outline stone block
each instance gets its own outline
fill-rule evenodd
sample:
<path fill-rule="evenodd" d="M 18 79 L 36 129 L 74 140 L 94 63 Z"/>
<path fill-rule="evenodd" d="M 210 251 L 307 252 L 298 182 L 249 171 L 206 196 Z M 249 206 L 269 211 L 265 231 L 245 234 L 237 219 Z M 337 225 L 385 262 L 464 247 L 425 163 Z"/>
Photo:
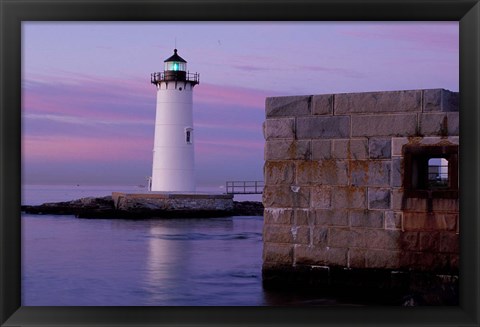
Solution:
<path fill-rule="evenodd" d="M 428 111 L 442 111 L 442 89 L 427 89 L 423 91 L 424 102 L 423 107 L 423 111 L 427 112 Z"/>
<path fill-rule="evenodd" d="M 321 248 L 303 245 L 296 245 L 294 251 L 295 263 L 301 265 L 323 265 L 327 264 L 325 248 Z"/>
<path fill-rule="evenodd" d="M 409 138 L 405 137 L 402 137 L 398 138 L 392 138 L 392 156 L 403 156 L 403 151 L 402 153 L 403 146 L 409 143 Z"/>
<path fill-rule="evenodd" d="M 277 138 L 284 139 L 295 139 L 295 118 L 282 118 L 280 119 L 267 119 L 264 124 L 264 136 L 266 140 L 277 139 Z"/>
<path fill-rule="evenodd" d="M 411 90 L 407 91 L 374 92 L 362 93 L 335 94 L 334 111 L 336 115 L 341 114 L 359 113 L 402 112 L 414 112 L 421 111 L 421 106 L 422 94 L 421 90 Z"/>
<path fill-rule="evenodd" d="M 296 131 L 298 139 L 317 139 L 340 138 L 350 138 L 350 117 L 346 116 L 332 116 L 330 117 L 316 116 L 310 117 L 298 117 L 296 123 Z"/>
<path fill-rule="evenodd" d="M 367 209 L 366 192 L 367 191 L 365 187 L 354 187 L 350 186 L 342 187 L 338 186 L 332 188 L 331 195 L 332 200 L 331 203 L 332 208 L 337 209 Z"/>
<path fill-rule="evenodd" d="M 310 204 L 310 192 L 309 188 L 303 187 L 299 187 L 283 185 L 266 185 L 263 191 L 262 200 L 265 208 L 308 208 Z"/>
<path fill-rule="evenodd" d="M 291 265 L 293 262 L 293 244 L 280 244 L 274 243 L 264 242 L 263 247 L 263 259 L 264 263 L 269 262 L 280 264 Z"/>
<path fill-rule="evenodd" d="M 281 243 L 294 243 L 294 239 L 293 234 L 292 227 L 287 225 L 264 225 L 263 232 L 263 238 L 264 242 Z"/>
<path fill-rule="evenodd" d="M 274 224 L 288 225 L 292 225 L 294 221 L 294 211 L 293 209 L 275 208 L 265 208 L 264 211 L 264 221 L 265 225 Z"/>
<path fill-rule="evenodd" d="M 434 269 L 436 258 L 432 253 L 422 252 L 407 252 L 402 256 L 401 260 L 401 264 L 403 268 L 408 269 L 414 269 L 418 271 L 424 271 L 426 270 L 433 271 Z"/>
<path fill-rule="evenodd" d="M 366 159 L 368 156 L 368 139 L 341 139 L 339 140 L 333 140 L 333 157 L 336 159 Z"/>
<path fill-rule="evenodd" d="M 352 116 L 352 137 L 364 137 L 387 136 L 414 136 L 417 131 L 417 114 L 400 114 L 390 115 L 386 114 L 384 115 L 364 115 Z"/>
<path fill-rule="evenodd" d="M 418 250 L 424 252 L 436 252 L 439 250 L 440 232 L 436 231 L 430 231 L 428 232 L 420 232 L 418 233 L 419 237 L 419 245 Z"/>
<path fill-rule="evenodd" d="M 456 232 L 457 228 L 458 214 L 447 214 L 435 212 L 431 213 L 423 212 L 405 212 L 403 220 L 403 229 L 406 231 L 449 231 Z"/>
<path fill-rule="evenodd" d="M 296 180 L 299 185 L 319 185 L 317 184 L 326 185 L 348 185 L 348 168 L 345 161 L 338 161 L 330 159 L 320 161 L 303 161 L 297 162 L 296 169 Z"/>
<path fill-rule="evenodd" d="M 459 234 L 452 232 L 440 231 L 438 232 L 419 232 L 420 248 L 421 252 L 443 253 L 447 253 L 458 254 L 460 249 L 460 243 Z"/>
<path fill-rule="evenodd" d="M 459 145 L 459 136 L 449 136 L 448 138 L 447 136 L 447 141 L 451 143 L 452 145 L 454 144 Z"/>
<path fill-rule="evenodd" d="M 306 226 L 313 226 L 315 222 L 315 214 L 308 209 L 296 209 L 294 212 L 294 225 L 299 226 L 305 225 Z"/>
<path fill-rule="evenodd" d="M 329 95 L 327 94 L 325 95 L 314 95 L 312 98 L 312 114 L 317 115 L 332 115 L 333 113 L 333 95 Z"/>
<path fill-rule="evenodd" d="M 424 91 L 424 106 L 423 111 L 425 112 L 444 111 L 442 112 L 451 111 L 459 111 L 459 92 L 453 92 L 443 89 L 428 89 Z"/>
<path fill-rule="evenodd" d="M 313 229 L 312 242 L 314 246 L 321 247 L 327 247 L 328 245 L 328 228 L 326 227 L 314 227 Z"/>
<path fill-rule="evenodd" d="M 365 232 L 365 236 L 368 241 L 367 244 L 367 248 L 372 249 L 397 250 L 400 250 L 401 241 L 401 231 L 397 230 L 372 229 L 371 229 L 367 229 Z"/>
<path fill-rule="evenodd" d="M 451 253 L 458 254 L 459 252 L 459 244 L 460 246 L 459 234 L 454 233 L 450 232 L 442 232 L 444 233 L 440 233 L 440 237 L 438 249 L 440 253 Z"/>
<path fill-rule="evenodd" d="M 402 157 L 392 158 L 391 182 L 391 186 L 394 187 L 402 187 L 403 185 L 403 180 L 404 162 L 402 158 L 400 158 Z"/>
<path fill-rule="evenodd" d="M 459 112 L 450 112 L 448 113 L 426 113 L 420 114 L 419 121 L 419 131 L 421 135 L 434 135 L 445 136 L 450 135 L 454 136 L 459 135 Z"/>
<path fill-rule="evenodd" d="M 354 247 L 361 248 L 365 248 L 367 244 L 365 236 L 365 229 L 333 228 L 329 228 L 328 240 L 328 244 L 330 247 L 349 248 Z"/>
<path fill-rule="evenodd" d="M 332 158 L 331 151 L 331 144 L 332 144 L 331 140 L 312 140 L 311 143 L 312 160 L 319 160 L 330 159 Z"/>
<path fill-rule="evenodd" d="M 266 161 L 264 167 L 264 171 L 265 185 L 278 185 L 285 184 L 289 185 L 294 182 L 295 174 L 295 166 L 294 162 L 290 161 Z"/>
<path fill-rule="evenodd" d="M 265 160 L 308 160 L 311 158 L 310 141 L 308 140 L 301 140 L 297 141 L 293 140 L 271 140 L 265 142 Z"/>
<path fill-rule="evenodd" d="M 391 195 L 392 209 L 395 210 L 400 211 L 398 210 L 403 210 L 403 195 L 404 193 L 402 188 L 392 188 Z"/>
<path fill-rule="evenodd" d="M 368 208 L 371 209 L 390 209 L 391 205 L 391 198 L 390 189 L 380 188 L 373 188 L 369 187 L 368 190 Z"/>
<path fill-rule="evenodd" d="M 369 153 L 369 157 L 372 159 L 386 159 L 391 158 L 391 138 L 370 138 L 369 141 L 368 147 Z"/>
<path fill-rule="evenodd" d="M 385 211 L 384 215 L 385 223 L 385 229 L 402 229 L 402 226 L 403 212 L 393 211 Z"/>
<path fill-rule="evenodd" d="M 438 212 L 458 212 L 459 210 L 459 199 L 446 199 L 436 198 L 432 200 L 432 203 L 433 211 Z"/>
<path fill-rule="evenodd" d="M 426 212 L 428 209 L 428 202 L 426 198 L 414 198 L 408 197 L 404 199 L 403 200 L 403 205 L 402 209 L 408 211 Z"/>
<path fill-rule="evenodd" d="M 422 137 L 416 136 L 418 137 L 402 138 L 392 138 L 392 156 L 403 156 L 403 147 L 408 144 L 409 145 L 419 146 L 422 145 L 458 145 L 459 137 L 457 136 L 450 136 L 446 137 L 442 136 L 430 136 Z"/>
<path fill-rule="evenodd" d="M 325 251 L 326 251 L 326 255 L 327 263 L 330 266 L 336 266 L 345 267 L 347 266 L 348 258 L 348 250 L 347 248 L 343 248 L 327 247 Z"/>
<path fill-rule="evenodd" d="M 335 209 L 329 210 L 321 209 L 317 209 L 313 212 L 315 215 L 315 226 L 348 226 L 349 224 L 348 215 L 348 211 L 343 209 Z"/>
<path fill-rule="evenodd" d="M 383 228 L 384 224 L 383 211 L 373 210 L 351 210 L 349 215 L 350 219 L 350 227 L 376 228 Z"/>
<path fill-rule="evenodd" d="M 310 196 L 311 200 L 311 208 L 317 208 L 328 209 L 331 207 L 332 199 L 332 195 L 331 188 L 329 187 L 319 186 L 315 186 L 311 188 L 311 192 Z"/>
<path fill-rule="evenodd" d="M 354 248 L 350 248 L 349 250 L 348 257 L 348 267 L 351 268 L 365 268 L 366 264 L 365 263 L 365 258 L 367 250 L 365 249 Z"/>
<path fill-rule="evenodd" d="M 351 161 L 349 166 L 350 170 L 350 175 L 351 177 L 350 182 L 352 186 L 390 186 L 391 161 L 367 160 L 354 160 L 356 161 Z"/>
<path fill-rule="evenodd" d="M 444 224 L 446 228 L 447 231 L 452 231 L 458 233 L 459 229 L 459 215 L 457 214 L 438 214 L 436 215 L 443 216 L 442 219 L 444 220 Z"/>
<path fill-rule="evenodd" d="M 291 116 L 296 116 L 309 115 L 311 112 L 310 108 L 311 96 L 285 96 L 281 97 L 270 97 L 266 98 L 266 118 L 276 117 Z"/>
<path fill-rule="evenodd" d="M 290 229 L 292 235 L 293 241 L 296 244 L 307 244 L 307 245 L 311 243 L 310 236 L 310 228 L 306 226 L 292 226 Z"/>
<path fill-rule="evenodd" d="M 399 249 L 403 251 L 403 252 L 408 251 L 418 251 L 420 248 L 420 240 L 419 233 L 414 231 L 406 231 L 401 233 L 399 243 Z"/>
<path fill-rule="evenodd" d="M 403 253 L 399 251 L 387 250 L 368 250 L 365 254 L 365 264 L 366 268 L 387 269 L 392 269 L 399 268 L 401 259 Z"/>

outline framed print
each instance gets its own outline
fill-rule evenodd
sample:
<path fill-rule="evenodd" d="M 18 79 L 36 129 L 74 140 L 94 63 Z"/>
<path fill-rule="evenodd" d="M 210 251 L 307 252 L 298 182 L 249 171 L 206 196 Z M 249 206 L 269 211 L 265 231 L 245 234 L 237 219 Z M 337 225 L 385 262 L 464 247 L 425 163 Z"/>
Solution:
<path fill-rule="evenodd" d="M 479 225 L 478 221 L 479 177 L 479 6 L 478 1 L 230 1 L 34 1 L 0 0 L 1 27 L 0 206 L 0 322 L 1 326 L 70 325 L 180 325 L 255 326 L 278 325 L 416 325 L 479 326 Z"/>

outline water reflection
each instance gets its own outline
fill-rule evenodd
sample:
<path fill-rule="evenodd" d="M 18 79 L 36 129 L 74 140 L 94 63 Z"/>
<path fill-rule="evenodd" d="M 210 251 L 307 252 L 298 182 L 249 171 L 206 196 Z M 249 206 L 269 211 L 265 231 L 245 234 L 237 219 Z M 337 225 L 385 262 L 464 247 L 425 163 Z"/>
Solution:
<path fill-rule="evenodd" d="M 49 216 L 22 215 L 22 306 L 80 306 L 85 305 L 114 306 L 233 306 L 286 305 L 345 305 L 334 299 L 320 298 L 316 295 L 287 292 L 267 292 L 262 289 L 261 271 L 262 257 L 262 233 L 263 217 L 235 217 L 207 219 L 119 220 L 103 220 L 77 219 L 72 216 Z"/>
<path fill-rule="evenodd" d="M 258 225 L 262 223 L 261 219 L 239 217 L 235 218 L 198 219 L 156 221 L 151 224 L 148 237 L 149 251 L 146 273 L 146 287 L 150 292 L 152 305 L 258 305 L 262 303 L 260 276 L 261 242 L 261 235 L 258 231 Z M 245 287 L 251 288 L 252 293 L 246 294 Z M 252 268 L 252 261 L 257 263 Z"/>

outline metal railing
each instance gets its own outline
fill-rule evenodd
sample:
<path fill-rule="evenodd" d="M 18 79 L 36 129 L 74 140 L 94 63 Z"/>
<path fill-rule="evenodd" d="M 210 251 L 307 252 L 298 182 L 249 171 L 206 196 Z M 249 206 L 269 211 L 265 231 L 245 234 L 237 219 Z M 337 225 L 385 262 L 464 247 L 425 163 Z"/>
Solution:
<path fill-rule="evenodd" d="M 264 185 L 264 181 L 227 181 L 226 184 L 226 193 L 229 194 L 262 194 L 263 192 Z"/>
<path fill-rule="evenodd" d="M 171 72 L 155 72 L 151 74 L 151 83 L 153 84 L 157 84 L 162 81 L 170 81 L 175 80 Z M 178 80 L 192 82 L 198 84 L 199 84 L 199 73 L 193 73 L 185 72 L 185 79 L 180 79 Z"/>

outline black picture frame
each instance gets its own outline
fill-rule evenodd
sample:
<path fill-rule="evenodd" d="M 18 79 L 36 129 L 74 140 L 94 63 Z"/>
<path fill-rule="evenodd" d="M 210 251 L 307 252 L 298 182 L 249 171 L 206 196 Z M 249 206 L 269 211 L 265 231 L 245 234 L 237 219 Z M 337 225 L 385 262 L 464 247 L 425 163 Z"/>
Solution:
<path fill-rule="evenodd" d="M 240 0 L 163 0 L 131 0 L 109 1 L 76 0 L 72 1 L 44 0 L 0 0 L 1 44 L 0 70 L 1 74 L 0 147 L 0 312 L 0 326 L 216 326 L 295 326 L 328 325 L 338 326 L 357 325 L 365 326 L 374 325 L 402 326 L 411 325 L 450 326 L 479 326 L 479 238 L 479 196 L 480 82 L 480 5 L 477 0 L 316 0 Z M 460 27 L 460 200 L 460 224 L 461 246 L 460 273 L 460 305 L 453 307 L 425 307 L 411 308 L 389 307 L 333 308 L 285 307 L 21 307 L 20 295 L 21 243 L 20 236 L 21 152 L 21 21 L 66 21 L 70 20 L 87 21 L 156 21 L 166 20 L 189 21 L 294 21 L 298 20 L 359 21 L 460 21 Z"/>

